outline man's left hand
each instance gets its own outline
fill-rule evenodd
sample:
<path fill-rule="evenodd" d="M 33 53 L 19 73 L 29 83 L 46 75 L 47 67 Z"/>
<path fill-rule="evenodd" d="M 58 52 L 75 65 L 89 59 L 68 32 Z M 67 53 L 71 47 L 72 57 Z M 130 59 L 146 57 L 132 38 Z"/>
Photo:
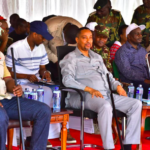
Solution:
<path fill-rule="evenodd" d="M 122 96 L 127 96 L 127 94 L 125 90 L 123 89 L 121 85 L 118 85 L 117 88 L 117 93 Z"/>
<path fill-rule="evenodd" d="M 49 82 L 51 81 L 51 77 L 50 73 L 46 71 L 42 77 L 42 81 L 44 78 L 48 81 L 46 82 Z"/>
<path fill-rule="evenodd" d="M 20 85 L 16 85 L 18 86 L 14 86 L 13 90 L 13 94 L 18 97 L 22 96 L 23 93 L 22 88 Z"/>

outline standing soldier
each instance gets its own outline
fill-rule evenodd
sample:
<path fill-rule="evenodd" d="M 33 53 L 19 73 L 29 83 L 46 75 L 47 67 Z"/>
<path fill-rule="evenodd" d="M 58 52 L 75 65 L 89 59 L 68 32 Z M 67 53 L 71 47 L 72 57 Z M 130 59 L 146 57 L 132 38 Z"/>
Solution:
<path fill-rule="evenodd" d="M 117 40 L 119 40 L 118 31 L 119 27 L 123 25 L 124 23 L 124 21 L 120 13 L 121 12 L 116 11 L 111 9 L 111 4 L 110 0 L 99 0 L 95 3 L 94 8 L 95 10 L 96 8 L 96 11 L 90 14 L 88 19 L 87 22 L 87 23 L 92 22 L 96 22 L 100 25 L 103 25 L 109 28 L 110 30 L 109 37 L 106 45 L 109 47 L 111 47 L 113 43 Z"/>
<path fill-rule="evenodd" d="M 148 52 L 150 49 L 149 43 L 150 41 L 150 0 L 143 0 L 143 5 L 139 6 L 135 11 L 133 16 L 132 23 L 135 23 L 139 25 L 144 24 L 146 27 L 144 31 L 143 32 L 142 46 L 144 46 Z"/>
<path fill-rule="evenodd" d="M 110 29 L 108 27 L 97 25 L 95 28 L 94 32 L 94 36 L 93 47 L 91 49 L 95 52 L 99 54 L 103 59 L 104 63 L 109 71 L 112 72 L 112 66 L 110 60 L 110 52 L 109 48 L 105 45 L 109 37 L 109 33 Z"/>

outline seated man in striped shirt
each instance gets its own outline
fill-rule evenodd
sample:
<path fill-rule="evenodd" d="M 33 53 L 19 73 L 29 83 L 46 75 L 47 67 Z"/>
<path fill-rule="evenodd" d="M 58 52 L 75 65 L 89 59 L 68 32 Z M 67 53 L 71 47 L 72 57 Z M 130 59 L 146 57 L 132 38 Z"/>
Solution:
<path fill-rule="evenodd" d="M 47 25 L 44 23 L 40 21 L 35 21 L 30 23 L 30 33 L 28 37 L 24 39 L 14 43 L 8 48 L 7 53 L 6 60 L 6 64 L 8 68 L 11 73 L 12 77 L 14 77 L 14 74 L 12 68 L 12 61 L 11 48 L 15 49 L 14 50 L 14 54 L 15 64 L 18 82 L 19 83 L 21 84 L 23 89 L 27 87 L 35 89 L 39 88 L 37 87 L 39 86 L 33 83 L 34 82 L 38 82 L 41 75 L 42 79 L 47 79 L 47 82 L 51 81 L 51 79 L 50 72 L 46 70 L 46 69 L 45 65 L 49 63 L 46 51 L 44 45 L 42 44 L 46 39 L 50 41 L 53 37 L 49 33 L 47 29 Z M 43 86 L 44 92 L 44 103 L 46 103 L 49 107 L 51 102 L 52 96 L 52 91 L 49 87 Z"/>

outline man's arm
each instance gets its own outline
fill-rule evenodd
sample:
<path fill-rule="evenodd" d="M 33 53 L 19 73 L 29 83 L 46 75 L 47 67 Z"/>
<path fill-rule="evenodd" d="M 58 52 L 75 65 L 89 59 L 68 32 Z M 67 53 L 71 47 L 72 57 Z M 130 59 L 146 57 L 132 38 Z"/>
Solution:
<path fill-rule="evenodd" d="M 8 78 L 4 78 L 5 83 L 7 88 L 7 92 L 13 93 L 13 88 L 15 85 L 15 84 L 14 80 L 10 77 Z"/>
<path fill-rule="evenodd" d="M 47 53 L 49 61 L 53 61 L 51 62 L 56 63 L 58 60 L 57 55 L 54 53 L 53 52 L 50 47 L 51 44 L 50 41 L 45 41 L 44 43 L 45 49 Z M 56 49 L 56 48 L 55 47 L 55 49 Z"/>
<path fill-rule="evenodd" d="M 86 85 L 83 84 L 75 80 L 76 68 L 76 62 L 74 54 L 73 56 L 68 55 L 62 60 L 61 60 L 59 64 L 61 68 L 62 80 L 63 84 L 67 87 L 76 88 L 82 90 L 84 90 L 86 86 Z"/>
<path fill-rule="evenodd" d="M 5 30 L 4 33 L 2 30 L 2 35 L 0 37 L 1 42 L 0 46 L 0 50 L 3 54 L 4 52 L 5 51 L 8 40 L 8 34 Z"/>
<path fill-rule="evenodd" d="M 7 89 L 7 91 L 13 93 L 13 94 L 19 96 L 17 97 L 22 96 L 22 89 L 20 85 L 15 86 L 15 82 L 14 81 L 11 77 L 7 67 L 6 66 L 5 61 L 4 64 L 4 76 L 3 81 L 4 79 Z"/>
<path fill-rule="evenodd" d="M 7 92 L 13 93 L 14 95 L 19 97 L 22 96 L 23 92 L 22 93 L 22 89 L 20 85 L 15 86 L 15 84 L 14 80 L 10 77 L 8 78 L 4 78 L 5 84 L 6 82 Z"/>
<path fill-rule="evenodd" d="M 48 83 L 49 82 L 51 81 L 51 75 L 50 71 L 46 70 L 46 69 L 45 65 L 40 65 L 40 68 L 39 73 L 42 78 L 43 79 L 41 80 L 46 79 Z"/>
<path fill-rule="evenodd" d="M 36 76 L 34 75 L 26 74 L 22 74 L 16 73 L 17 79 L 27 79 L 31 82 L 38 82 L 38 80 Z M 12 68 L 11 67 L 7 67 L 9 71 L 10 72 L 12 77 L 14 78 L 14 72 L 12 72 Z"/>

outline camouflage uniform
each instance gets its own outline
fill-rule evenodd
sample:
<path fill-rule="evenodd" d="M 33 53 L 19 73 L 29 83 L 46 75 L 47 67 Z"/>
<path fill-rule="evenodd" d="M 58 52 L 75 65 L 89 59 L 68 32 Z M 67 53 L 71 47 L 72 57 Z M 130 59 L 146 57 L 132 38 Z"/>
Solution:
<path fill-rule="evenodd" d="M 110 10 L 110 12 L 108 16 L 101 18 L 98 17 L 96 13 L 96 12 L 91 13 L 87 21 L 87 23 L 92 22 L 96 22 L 100 25 L 105 25 L 103 26 L 109 27 L 110 31 L 108 40 L 106 45 L 109 47 L 111 47 L 114 43 L 115 41 L 119 41 L 118 31 L 119 27 L 125 24 L 123 19 L 120 13 L 121 12 L 118 12 L 114 10 Z"/>
<path fill-rule="evenodd" d="M 109 71 L 112 72 L 112 66 L 110 60 L 110 52 L 109 48 L 105 45 L 99 49 L 94 45 L 93 46 L 92 50 L 97 53 L 101 55 L 103 59 L 104 63 Z M 101 35 L 105 35 L 108 39 L 109 36 L 109 33 L 110 29 L 104 26 L 97 25 L 95 28 L 94 32 L 96 32 Z"/>
<path fill-rule="evenodd" d="M 140 25 L 144 24 L 146 27 L 146 28 L 143 32 L 143 39 L 141 44 L 146 48 L 148 47 L 150 40 L 150 9 L 145 8 L 144 5 L 142 5 L 138 7 L 135 11 L 133 16 L 132 23 L 137 23 L 135 24 Z"/>

